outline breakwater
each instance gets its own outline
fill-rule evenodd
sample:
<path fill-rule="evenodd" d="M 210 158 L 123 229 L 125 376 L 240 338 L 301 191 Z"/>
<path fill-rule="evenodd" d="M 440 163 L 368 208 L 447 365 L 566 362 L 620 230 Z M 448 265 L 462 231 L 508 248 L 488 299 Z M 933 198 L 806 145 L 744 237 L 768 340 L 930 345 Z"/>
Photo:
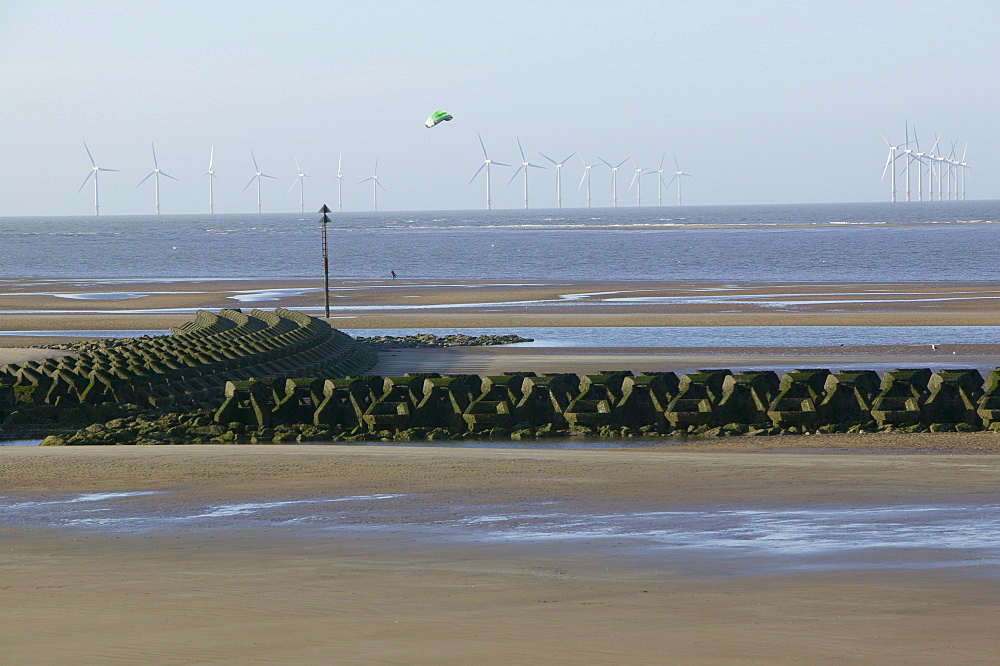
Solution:
<path fill-rule="evenodd" d="M 229 310 L 202 312 L 168 336 L 138 338 L 105 347 L 90 345 L 76 355 L 0 367 L 0 433 L 10 437 L 30 432 L 47 435 L 46 444 L 139 444 L 461 439 L 466 436 L 523 439 L 568 436 L 620 437 L 761 435 L 899 430 L 914 432 L 1000 430 L 1000 367 L 983 377 L 978 370 L 897 369 L 881 376 L 870 370 L 799 369 L 780 376 L 773 371 L 733 372 L 723 369 L 708 369 L 680 376 L 670 372 L 634 373 L 614 370 L 588 375 L 515 372 L 486 376 L 413 373 L 394 378 L 365 375 L 375 364 L 377 351 L 313 317 L 279 308 L 273 312 Z"/>

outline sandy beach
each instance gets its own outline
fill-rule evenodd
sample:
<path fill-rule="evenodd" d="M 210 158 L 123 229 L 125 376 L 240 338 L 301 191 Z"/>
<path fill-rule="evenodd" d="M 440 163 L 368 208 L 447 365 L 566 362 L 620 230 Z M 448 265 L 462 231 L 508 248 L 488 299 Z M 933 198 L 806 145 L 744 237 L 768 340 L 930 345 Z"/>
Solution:
<path fill-rule="evenodd" d="M 423 532 L 447 515 L 553 502 L 580 508 L 597 523 L 610 512 L 719 507 L 770 510 L 817 507 L 991 503 L 998 500 L 996 460 L 991 456 L 738 454 L 701 451 L 510 451 L 264 446 L 6 450 L 0 480 L 8 499 L 53 501 L 72 492 L 168 491 L 148 502 L 151 509 L 174 510 L 186 504 L 271 502 L 392 492 L 405 495 L 404 510 L 370 519 L 380 524 L 309 534 L 292 525 L 249 529 L 235 518 L 209 528 L 179 524 L 153 530 L 4 526 L 0 618 L 8 629 L 0 643 L 12 663 L 249 663 L 556 663 L 889 663 L 990 663 L 1000 645 L 993 622 L 1000 600 L 996 562 L 955 562 L 939 568 L 933 547 L 881 552 L 877 566 L 811 571 L 741 570 L 736 576 L 715 570 L 696 552 L 650 550 L 634 539 L 595 542 L 584 539 L 477 541 L 457 529 L 430 538 Z M 885 445 L 911 446 L 905 438 Z"/>
<path fill-rule="evenodd" d="M 1000 599 L 991 517 L 999 501 L 996 433 L 735 438 L 603 451 L 321 446 L 0 448 L 0 536 L 6 549 L 0 565 L 0 650 L 11 663 L 449 663 L 556 663 L 992 663 L 1000 643 L 993 626 Z M 470 281 L 450 284 L 402 281 L 336 281 L 332 326 L 351 329 L 533 326 L 1000 325 L 995 284 L 818 285 L 637 283 L 507 284 Z M 3 363 L 64 353 L 26 346 L 98 336 L 100 331 L 157 331 L 186 321 L 195 308 L 294 306 L 318 314 L 323 296 L 317 280 L 130 282 L 5 281 L 0 301 Z M 744 348 L 459 348 L 383 351 L 376 374 L 411 370 L 490 373 L 514 369 L 579 373 L 610 368 L 680 371 L 703 367 L 978 367 L 985 371 L 1000 364 L 1000 346 L 941 342 L 936 349 L 913 345 Z M 790 532 L 765 533 L 741 543 L 723 523 L 742 513 L 783 530 L 806 514 L 834 512 L 846 544 L 806 557 L 795 548 L 823 540 Z M 929 511 L 970 512 L 966 529 L 983 535 L 985 545 L 919 541 Z M 676 512 L 708 521 L 704 539 L 731 539 L 701 550 L 691 532 L 658 538 Z M 894 547 L 850 541 L 855 522 L 913 538 Z M 546 505 L 566 516 L 555 537 L 523 538 Z M 346 523 L 331 527 L 315 507 L 349 500 Z M 862 517 L 885 510 L 902 511 L 887 522 Z M 252 515 L 280 511 L 283 520 L 264 524 Z"/>

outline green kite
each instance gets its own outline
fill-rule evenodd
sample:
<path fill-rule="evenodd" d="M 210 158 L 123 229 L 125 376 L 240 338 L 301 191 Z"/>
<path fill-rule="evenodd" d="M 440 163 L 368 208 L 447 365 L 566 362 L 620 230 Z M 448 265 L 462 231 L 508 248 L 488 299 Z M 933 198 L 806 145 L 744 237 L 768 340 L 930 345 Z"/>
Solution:
<path fill-rule="evenodd" d="M 425 122 L 425 127 L 430 128 L 444 121 L 451 121 L 454 117 L 441 109 L 432 114 Z"/>

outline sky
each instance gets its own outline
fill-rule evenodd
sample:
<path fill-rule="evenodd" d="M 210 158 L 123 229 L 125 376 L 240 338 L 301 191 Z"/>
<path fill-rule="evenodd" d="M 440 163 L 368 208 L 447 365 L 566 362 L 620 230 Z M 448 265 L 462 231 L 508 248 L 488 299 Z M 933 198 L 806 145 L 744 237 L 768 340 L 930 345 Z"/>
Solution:
<path fill-rule="evenodd" d="M 216 213 L 255 212 L 252 150 L 263 173 L 262 206 L 265 213 L 298 211 L 295 158 L 305 172 L 305 210 L 337 206 L 337 167 L 342 158 L 344 210 L 372 210 L 372 173 L 378 159 L 379 210 L 459 210 L 485 207 L 484 174 L 469 182 L 484 160 L 477 133 L 494 159 L 514 166 L 493 168 L 493 208 L 523 207 L 523 179 L 508 183 L 520 161 L 518 138 L 529 161 L 549 169 L 530 169 L 530 207 L 555 207 L 555 170 L 540 153 L 558 160 L 577 152 L 563 169 L 563 206 L 585 206 L 580 155 L 590 163 L 631 159 L 649 172 L 662 164 L 668 181 L 678 165 L 686 172 L 683 203 L 701 205 L 888 201 L 889 177 L 879 181 L 888 150 L 880 135 L 902 144 L 906 126 L 915 131 L 922 150 L 929 150 L 939 132 L 945 150 L 967 151 L 969 199 L 1000 199 L 1000 133 L 997 128 L 1000 3 L 995 0 L 795 0 L 635 0 L 509 1 L 501 3 L 304 0 L 288 3 L 254 1 L 0 0 L 0 216 L 85 215 L 94 212 L 91 182 L 78 192 L 91 167 L 84 141 L 100 166 L 120 171 L 101 174 L 101 214 L 153 214 L 153 179 L 136 186 L 153 168 L 153 144 L 161 170 L 179 180 L 160 179 L 162 213 L 205 213 L 208 208 L 208 161 L 214 146 Z M 592 170 L 593 206 L 611 205 L 611 171 L 604 166 Z M 637 205 L 629 162 L 618 173 L 618 205 Z M 642 205 L 657 204 L 657 175 L 642 177 Z M 449 111 L 455 120 L 427 130 L 422 121 L 437 108 Z M 664 204 L 677 202 L 674 188 L 664 192 Z"/>

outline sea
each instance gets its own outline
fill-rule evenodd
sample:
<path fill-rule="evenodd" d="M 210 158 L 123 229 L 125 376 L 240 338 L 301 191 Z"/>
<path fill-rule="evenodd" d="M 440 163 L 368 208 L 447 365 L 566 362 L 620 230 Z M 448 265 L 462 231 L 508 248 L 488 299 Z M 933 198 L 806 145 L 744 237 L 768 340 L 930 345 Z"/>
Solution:
<path fill-rule="evenodd" d="M 565 209 L 332 213 L 327 226 L 331 276 L 338 278 L 386 277 L 394 270 L 401 278 L 533 280 L 653 280 L 811 282 L 987 281 L 1000 280 L 1000 201 L 949 201 L 937 202 L 599 208 Z M 320 214 L 263 214 L 0 217 L 0 278 L 91 279 L 270 278 L 323 276 Z"/>

